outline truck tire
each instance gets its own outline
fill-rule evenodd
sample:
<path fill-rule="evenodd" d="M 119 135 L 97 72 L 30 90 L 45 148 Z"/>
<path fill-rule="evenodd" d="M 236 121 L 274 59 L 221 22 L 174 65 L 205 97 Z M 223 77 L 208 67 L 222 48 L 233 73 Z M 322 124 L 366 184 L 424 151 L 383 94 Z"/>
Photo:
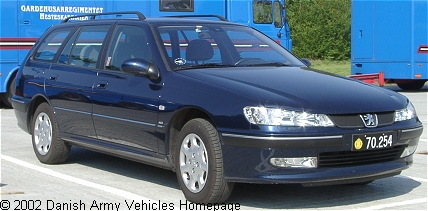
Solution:
<path fill-rule="evenodd" d="M 221 146 L 217 131 L 211 123 L 204 119 L 197 118 L 186 123 L 179 134 L 179 142 L 175 150 L 175 159 L 176 173 L 179 185 L 187 200 L 196 203 L 220 203 L 225 201 L 231 194 L 234 183 L 228 183 L 225 179 Z"/>
<path fill-rule="evenodd" d="M 424 86 L 426 81 L 424 80 L 405 80 L 407 81 L 400 82 L 396 82 L 397 86 L 404 90 L 419 90 Z"/>

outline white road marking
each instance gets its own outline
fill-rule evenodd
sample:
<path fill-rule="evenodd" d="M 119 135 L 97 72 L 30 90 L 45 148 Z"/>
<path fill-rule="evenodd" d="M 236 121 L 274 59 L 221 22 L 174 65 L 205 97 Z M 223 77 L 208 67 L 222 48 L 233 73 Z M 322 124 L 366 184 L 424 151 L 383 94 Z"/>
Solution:
<path fill-rule="evenodd" d="M 416 199 L 403 201 L 393 203 L 377 205 L 375 206 L 365 207 L 362 209 L 367 210 L 376 210 L 388 208 L 397 207 L 407 205 L 412 205 L 418 203 L 427 203 L 428 198 L 425 197 L 425 198 Z"/>
<path fill-rule="evenodd" d="M 96 189 L 112 194 L 128 199 L 131 199 L 141 201 L 141 200 L 148 201 L 156 201 L 133 193 L 112 187 L 95 183 L 64 174 L 54 171 L 50 169 L 39 166 L 8 156 L 0 154 L 0 158 L 2 159 L 21 166 L 27 168 L 37 171 L 44 174 L 75 183 Z"/>
<path fill-rule="evenodd" d="M 395 177 L 398 177 L 411 179 L 416 181 L 421 182 L 427 183 L 428 180 L 424 178 L 413 177 L 411 176 L 410 176 L 399 175 Z"/>
<path fill-rule="evenodd" d="M 417 199 L 402 201 L 393 203 L 383 204 L 368 207 L 362 208 L 365 210 L 377 210 L 381 209 L 397 207 L 407 205 L 411 205 L 417 203 L 427 203 L 428 199 L 428 198 L 419 198 L 421 199 Z M 399 175 L 395 177 L 398 177 L 415 180 L 415 181 L 427 183 L 428 180 L 423 178 L 412 177 L 410 176 Z"/>

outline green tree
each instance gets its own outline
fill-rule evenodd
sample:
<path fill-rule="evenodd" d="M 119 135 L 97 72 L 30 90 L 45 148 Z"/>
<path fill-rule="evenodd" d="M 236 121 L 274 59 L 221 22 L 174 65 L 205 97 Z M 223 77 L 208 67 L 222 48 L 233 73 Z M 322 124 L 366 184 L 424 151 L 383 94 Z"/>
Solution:
<path fill-rule="evenodd" d="M 293 52 L 298 56 L 313 59 L 345 60 L 350 58 L 350 9 L 351 5 L 350 0 L 287 0 L 287 14 L 291 31 L 291 38 L 293 41 Z"/>

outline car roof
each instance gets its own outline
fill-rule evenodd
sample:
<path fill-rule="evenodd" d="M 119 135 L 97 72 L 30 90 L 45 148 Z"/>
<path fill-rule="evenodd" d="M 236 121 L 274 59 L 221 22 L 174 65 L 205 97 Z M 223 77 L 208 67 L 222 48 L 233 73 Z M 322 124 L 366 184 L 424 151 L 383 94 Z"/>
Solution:
<path fill-rule="evenodd" d="M 198 23 L 205 24 L 220 24 L 237 25 L 241 25 L 239 24 L 226 21 L 214 20 L 209 20 L 192 18 L 184 17 L 158 17 L 156 18 L 147 18 L 146 21 L 150 23 L 156 24 L 157 23 L 163 23 L 184 24 Z"/>
<path fill-rule="evenodd" d="M 225 25 L 224 24 L 230 25 L 243 26 L 245 25 L 230 22 L 225 18 L 221 16 L 217 15 L 210 14 L 204 15 L 189 15 L 173 16 L 155 17 L 147 18 L 141 13 L 137 11 L 127 11 L 123 12 L 116 12 L 98 13 L 94 13 L 75 16 L 69 17 L 63 20 L 60 25 L 67 23 L 68 24 L 82 24 L 91 23 L 95 21 L 105 22 L 120 21 L 143 21 L 150 24 L 162 24 L 166 23 L 171 24 L 219 24 Z M 119 17 L 114 18 L 110 17 L 104 18 L 100 18 L 103 16 L 109 16 L 115 15 Z M 72 20 L 76 18 L 89 18 L 89 20 Z M 122 17 L 123 14 L 127 17 Z"/>

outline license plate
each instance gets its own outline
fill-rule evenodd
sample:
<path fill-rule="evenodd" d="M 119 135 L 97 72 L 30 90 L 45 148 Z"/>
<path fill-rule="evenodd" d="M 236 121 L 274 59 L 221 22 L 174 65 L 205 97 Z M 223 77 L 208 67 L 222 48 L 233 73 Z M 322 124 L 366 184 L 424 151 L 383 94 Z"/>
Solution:
<path fill-rule="evenodd" d="M 373 150 L 378 149 L 389 148 L 393 146 L 393 132 L 383 132 L 385 133 L 365 134 L 357 135 L 353 135 L 353 138 L 352 151 L 356 151 Z"/>

